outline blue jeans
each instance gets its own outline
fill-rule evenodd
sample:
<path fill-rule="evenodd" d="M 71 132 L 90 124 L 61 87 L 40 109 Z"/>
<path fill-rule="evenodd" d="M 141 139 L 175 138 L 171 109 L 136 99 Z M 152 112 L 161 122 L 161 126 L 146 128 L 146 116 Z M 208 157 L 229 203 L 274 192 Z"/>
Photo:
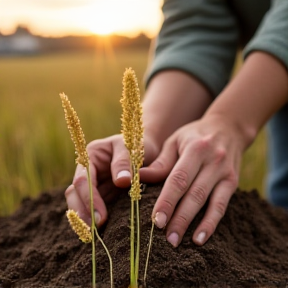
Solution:
<path fill-rule="evenodd" d="M 288 209 L 288 103 L 280 110 L 271 119 L 268 124 L 268 145 L 269 157 L 268 155 L 269 163 L 268 167 L 267 190 L 267 197 L 270 202 L 275 205 L 283 207 Z"/>

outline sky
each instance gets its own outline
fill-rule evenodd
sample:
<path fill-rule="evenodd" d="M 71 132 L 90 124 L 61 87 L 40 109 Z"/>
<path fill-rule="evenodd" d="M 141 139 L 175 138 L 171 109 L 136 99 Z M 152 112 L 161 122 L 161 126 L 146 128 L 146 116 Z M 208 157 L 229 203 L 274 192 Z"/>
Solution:
<path fill-rule="evenodd" d="M 136 36 L 140 33 L 144 33 L 150 37 L 155 36 L 161 25 L 162 21 L 161 6 L 164 0 L 0 0 L 0 32 L 4 34 L 9 34 L 13 33 L 18 25 L 27 26 L 32 33 L 39 35 L 46 36 L 83 35 L 94 34 L 106 35 L 113 33 L 131 37 Z"/>

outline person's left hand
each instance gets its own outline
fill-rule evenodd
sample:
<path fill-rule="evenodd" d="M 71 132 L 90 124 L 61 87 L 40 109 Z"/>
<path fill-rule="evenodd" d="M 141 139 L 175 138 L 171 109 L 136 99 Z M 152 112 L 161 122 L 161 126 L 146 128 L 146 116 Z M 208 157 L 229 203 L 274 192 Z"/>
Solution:
<path fill-rule="evenodd" d="M 166 227 L 166 236 L 168 241 L 175 247 L 179 245 L 189 225 L 199 211 L 208 200 L 209 204 L 204 217 L 194 233 L 193 240 L 197 245 L 203 245 L 214 232 L 219 222 L 225 213 L 229 201 L 236 189 L 238 184 L 238 180 L 239 168 L 244 147 L 241 135 L 241 131 L 231 123 L 227 123 L 221 116 L 212 117 L 204 116 L 202 119 L 186 125 L 180 128 L 165 141 L 161 152 L 157 159 L 147 167 L 141 168 L 140 173 L 141 181 L 146 182 L 158 182 L 166 180 L 160 195 L 157 200 L 152 213 L 152 218 L 155 219 L 155 224 L 160 228 Z"/>

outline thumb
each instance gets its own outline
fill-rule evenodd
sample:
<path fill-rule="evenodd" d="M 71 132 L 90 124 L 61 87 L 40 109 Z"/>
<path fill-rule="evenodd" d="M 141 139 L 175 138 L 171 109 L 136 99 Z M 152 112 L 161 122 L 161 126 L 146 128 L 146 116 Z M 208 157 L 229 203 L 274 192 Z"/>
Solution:
<path fill-rule="evenodd" d="M 140 169 L 140 177 L 142 182 L 147 183 L 153 183 L 162 182 L 166 179 L 176 163 L 178 158 L 178 153 L 177 146 L 175 142 L 176 141 L 169 141 L 165 142 L 159 156 L 147 167 L 144 167 Z"/>
<path fill-rule="evenodd" d="M 122 140 L 118 139 L 116 141 L 112 142 L 112 146 L 113 152 L 112 156 L 111 169 L 112 179 L 115 185 L 116 186 L 120 188 L 126 188 L 130 186 L 131 182 L 131 167 L 130 162 L 129 153 L 126 147 L 125 146 L 123 139 L 122 138 L 120 139 Z"/>

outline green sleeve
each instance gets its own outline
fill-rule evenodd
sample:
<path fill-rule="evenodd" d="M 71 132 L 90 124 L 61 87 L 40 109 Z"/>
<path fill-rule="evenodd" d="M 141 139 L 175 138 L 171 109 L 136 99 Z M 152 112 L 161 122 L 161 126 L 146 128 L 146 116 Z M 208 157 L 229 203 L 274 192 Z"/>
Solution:
<path fill-rule="evenodd" d="M 262 51 L 267 52 L 271 54 L 280 60 L 286 67 L 288 70 L 288 0 L 275 0 L 272 6 L 265 16 L 261 23 L 261 24 L 252 40 L 248 43 L 244 50 L 244 58 L 246 58 L 251 52 L 256 51 Z"/>
<path fill-rule="evenodd" d="M 237 26 L 237 20 L 227 5 L 226 1 L 220 0 L 166 0 L 163 5 L 164 21 L 156 42 L 154 58 L 148 71 L 146 82 L 147 86 L 153 76 L 160 71 L 170 69 L 178 69 L 186 72 L 196 77 L 211 91 L 214 96 L 218 95 L 227 83 L 229 81 L 235 58 L 237 48 L 239 32 Z"/>

